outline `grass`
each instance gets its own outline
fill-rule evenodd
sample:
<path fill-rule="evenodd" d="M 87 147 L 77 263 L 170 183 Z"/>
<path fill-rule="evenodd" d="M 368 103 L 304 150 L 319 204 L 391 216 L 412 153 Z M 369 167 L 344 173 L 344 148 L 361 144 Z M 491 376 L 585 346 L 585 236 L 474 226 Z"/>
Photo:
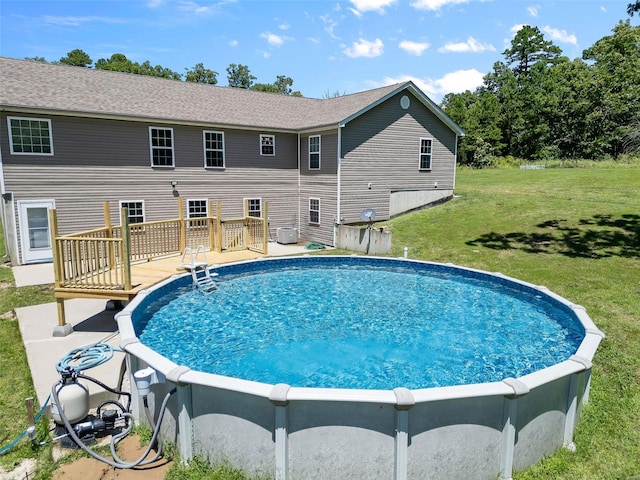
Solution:
<path fill-rule="evenodd" d="M 502 169 L 481 171 L 458 170 L 456 198 L 441 206 L 405 215 L 385 223 L 393 233 L 393 249 L 388 256 L 402 256 L 404 246 L 409 246 L 409 257 L 444 262 L 500 272 L 532 283 L 545 285 L 555 292 L 585 307 L 597 326 L 607 334 L 594 359 L 591 395 L 575 434 L 576 452 L 561 451 L 527 470 L 513 475 L 516 480 L 551 479 L 582 480 L 633 479 L 640 470 L 640 203 L 640 167 L 576 168 L 533 170 Z M 13 374 L 0 376 L 0 447 L 24 429 L 23 399 L 34 394 L 16 321 L 4 318 L 0 323 L 0 363 L 1 371 Z M 247 478 L 231 467 L 209 467 L 205 459 L 199 458 L 187 469 L 178 465 L 167 475 L 170 480 L 206 479 L 237 480 Z M 8 286 L 12 280 L 0 269 L 2 313 L 26 302 L 47 301 L 47 292 L 25 291 Z M 27 443 L 12 458 L 38 455 Z"/>
<path fill-rule="evenodd" d="M 28 397 L 37 398 L 35 392 L 17 320 L 14 314 L 14 308 L 54 301 L 52 285 L 16 288 L 11 270 L 7 265 L 0 265 L 0 373 L 0 444 L 0 448 L 5 448 L 26 430 L 28 425 L 25 401 Z M 11 470 L 24 458 L 35 458 L 39 464 L 49 463 L 51 448 L 32 445 L 27 439 L 23 439 L 12 449 L 0 457 L 0 465 L 7 470 Z M 41 441 L 48 437 L 48 422 L 43 418 L 37 425 L 37 438 Z M 0 255 L 4 254 L 3 236 L 0 229 Z M 34 399 L 36 412 L 40 407 Z"/>

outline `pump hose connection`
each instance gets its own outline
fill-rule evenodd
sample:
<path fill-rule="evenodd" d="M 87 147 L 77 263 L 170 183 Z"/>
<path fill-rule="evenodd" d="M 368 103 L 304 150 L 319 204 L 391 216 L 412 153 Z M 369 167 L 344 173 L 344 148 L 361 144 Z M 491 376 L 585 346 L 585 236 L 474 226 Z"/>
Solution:
<path fill-rule="evenodd" d="M 130 412 L 131 400 L 131 393 L 113 389 L 96 379 L 80 373 L 84 370 L 95 367 L 110 360 L 113 356 L 114 350 L 112 346 L 106 342 L 118 334 L 115 333 L 100 342 L 72 350 L 55 365 L 62 378 L 53 385 L 51 395 L 54 405 L 54 418 L 57 423 L 64 425 L 67 435 L 74 441 L 77 446 L 94 458 L 115 468 L 126 469 L 147 465 L 156 461 L 162 453 L 160 447 L 152 458 L 145 460 L 156 442 L 169 399 L 178 389 L 173 389 L 166 394 L 159 411 L 158 421 L 154 423 L 148 408 L 147 395 L 143 396 L 145 410 L 153 430 L 152 437 L 148 447 L 138 460 L 131 462 L 120 459 L 116 451 L 116 443 L 130 433 L 134 424 L 134 418 Z M 97 419 L 77 423 L 80 416 L 84 419 L 87 414 L 79 415 L 73 419 L 69 419 L 60 398 L 60 394 L 64 387 L 74 387 L 78 389 L 87 389 L 77 382 L 78 378 L 90 381 L 110 392 L 128 398 L 126 406 L 114 400 L 108 400 L 100 404 L 96 409 Z M 111 429 L 115 427 L 116 417 L 124 421 L 124 426 L 117 434 L 112 434 L 110 448 L 113 459 L 106 458 L 91 449 L 81 437 L 81 433 L 87 431 Z M 113 405 L 121 411 L 119 417 L 114 410 L 107 410 L 101 414 L 101 409 L 107 405 Z M 88 396 L 88 391 L 84 395 Z"/>

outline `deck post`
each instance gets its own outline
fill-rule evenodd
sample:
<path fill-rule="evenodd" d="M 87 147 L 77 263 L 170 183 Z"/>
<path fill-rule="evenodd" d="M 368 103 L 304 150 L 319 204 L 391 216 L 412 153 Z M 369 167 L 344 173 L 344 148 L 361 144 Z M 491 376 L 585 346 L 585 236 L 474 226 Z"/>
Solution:
<path fill-rule="evenodd" d="M 243 236 L 243 249 L 247 250 L 249 247 L 248 243 L 249 239 L 248 218 L 249 216 L 248 201 L 246 198 L 243 203 L 244 215 L 243 230 L 242 228 Z"/>
<path fill-rule="evenodd" d="M 217 246 L 216 251 L 221 254 L 223 247 L 223 228 L 221 216 L 221 204 L 218 200 L 216 208 L 216 220 Z"/>
<path fill-rule="evenodd" d="M 180 195 L 178 198 L 179 217 L 178 215 L 180 227 L 180 246 L 179 244 L 180 253 L 184 253 L 186 246 L 186 227 L 184 215 L 184 201 Z"/>
<path fill-rule="evenodd" d="M 264 202 L 263 219 L 263 254 L 268 255 L 268 228 L 269 224 L 268 207 L 268 202 Z"/>
<path fill-rule="evenodd" d="M 215 251 L 215 228 L 213 219 L 215 210 L 214 208 L 215 204 L 213 200 L 209 200 L 207 212 L 208 216 L 207 218 L 207 222 L 209 237 L 209 248 L 211 252 Z"/>
<path fill-rule="evenodd" d="M 106 238 L 110 239 L 113 238 L 110 213 L 109 202 L 105 201 L 103 205 L 104 215 L 104 220 L 106 232 Z M 111 267 L 115 265 L 115 257 L 114 246 L 113 242 L 109 242 L 108 257 L 109 266 Z"/>
<path fill-rule="evenodd" d="M 52 251 L 55 283 L 54 285 L 56 289 L 62 286 L 62 275 L 63 269 L 61 263 L 61 256 L 58 250 L 58 245 L 57 241 L 58 235 L 58 231 L 57 214 L 55 209 L 49 209 L 49 220 Z M 56 297 L 58 324 L 54 327 L 53 334 L 54 337 L 63 337 L 68 335 L 73 331 L 73 327 L 69 324 L 66 323 L 64 304 L 64 299 Z"/>
<path fill-rule="evenodd" d="M 132 289 L 131 278 L 130 240 L 129 227 L 127 208 L 121 208 L 121 216 L 122 220 L 121 225 L 122 251 L 123 272 L 124 290 L 128 291 Z"/>

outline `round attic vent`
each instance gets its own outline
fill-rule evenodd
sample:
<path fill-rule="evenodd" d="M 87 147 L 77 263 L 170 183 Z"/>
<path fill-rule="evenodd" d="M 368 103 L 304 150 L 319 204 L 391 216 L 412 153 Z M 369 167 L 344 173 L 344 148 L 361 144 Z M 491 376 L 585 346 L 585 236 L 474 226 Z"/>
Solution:
<path fill-rule="evenodd" d="M 410 105 L 410 101 L 409 97 L 405 95 L 400 100 L 400 104 L 403 109 L 408 109 Z"/>

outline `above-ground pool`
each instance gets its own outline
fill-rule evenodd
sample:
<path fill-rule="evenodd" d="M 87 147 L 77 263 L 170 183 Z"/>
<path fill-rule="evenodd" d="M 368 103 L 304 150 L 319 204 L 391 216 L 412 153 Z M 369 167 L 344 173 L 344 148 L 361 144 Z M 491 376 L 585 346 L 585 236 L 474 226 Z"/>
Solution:
<path fill-rule="evenodd" d="M 128 352 L 129 373 L 151 365 L 160 380 L 148 398 L 157 407 L 166 392 L 179 384 L 178 397 L 172 400 L 162 431 L 162 439 L 175 442 L 185 460 L 198 452 L 215 461 L 229 462 L 250 472 L 284 478 L 509 478 L 513 469 L 522 469 L 564 445 L 572 448 L 573 429 L 588 395 L 591 361 L 602 336 L 583 309 L 545 289 L 496 274 L 429 262 L 361 257 L 305 256 L 238 263 L 212 268 L 218 288 L 207 295 L 194 288 L 190 274 L 175 277 L 139 295 L 117 316 L 123 348 Z"/>

